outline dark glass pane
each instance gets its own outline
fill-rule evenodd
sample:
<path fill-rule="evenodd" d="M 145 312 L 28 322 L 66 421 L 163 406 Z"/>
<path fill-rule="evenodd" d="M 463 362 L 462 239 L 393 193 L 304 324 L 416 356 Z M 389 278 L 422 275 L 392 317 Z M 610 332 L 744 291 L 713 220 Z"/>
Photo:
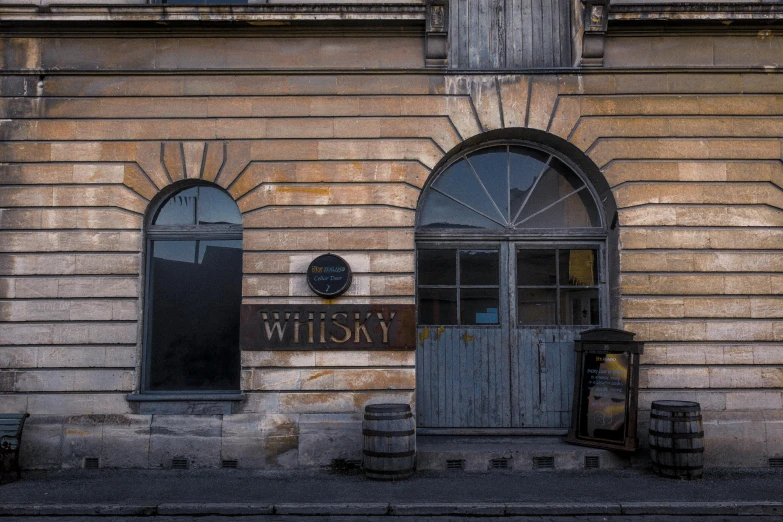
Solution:
<path fill-rule="evenodd" d="M 539 151 L 522 147 L 511 147 L 509 175 L 510 189 L 511 219 L 515 217 L 526 198 L 536 179 L 548 168 L 546 163 L 550 156 Z"/>
<path fill-rule="evenodd" d="M 456 289 L 445 289 L 419 288 L 418 305 L 419 325 L 457 325 L 457 318 Z"/>
<path fill-rule="evenodd" d="M 585 286 L 593 286 L 597 284 L 597 275 L 596 250 L 560 250 L 560 285 Z"/>
<path fill-rule="evenodd" d="M 556 277 L 556 269 L 555 250 L 520 250 L 517 250 L 517 284 L 527 286 L 553 286 L 557 284 Z"/>
<path fill-rule="evenodd" d="M 555 325 L 557 317 L 556 302 L 556 289 L 541 289 L 519 288 L 517 291 L 518 323 L 521 325 Z"/>
<path fill-rule="evenodd" d="M 571 289 L 561 289 L 561 324 L 566 325 L 600 325 L 598 289 L 579 290 Z"/>
<path fill-rule="evenodd" d="M 505 222 L 510 222 L 509 211 L 508 158 L 508 154 L 505 146 L 483 149 L 468 156 L 468 160 L 504 217 Z"/>
<path fill-rule="evenodd" d="M 199 187 L 198 218 L 198 224 L 241 224 L 241 216 L 237 205 L 229 195 L 218 189 L 211 187 Z"/>
<path fill-rule="evenodd" d="M 460 251 L 460 285 L 499 285 L 499 268 L 498 251 L 468 250 Z"/>
<path fill-rule="evenodd" d="M 423 249 L 418 251 L 417 271 L 418 285 L 456 285 L 456 250 L 427 250 Z"/>
<path fill-rule="evenodd" d="M 433 190 L 429 190 L 420 206 L 421 210 L 419 221 L 419 226 L 423 227 L 440 228 L 502 228 L 499 224 L 480 215 L 460 204 Z"/>
<path fill-rule="evenodd" d="M 151 303 L 149 347 L 150 369 L 149 389 L 159 391 L 196 390 L 239 390 L 240 361 L 239 340 L 239 315 L 241 302 L 242 266 L 242 246 L 239 240 L 210 241 L 153 241 L 151 260 Z"/>
<path fill-rule="evenodd" d="M 520 224 L 528 218 L 584 186 L 582 180 L 568 167 L 554 157 L 550 162 L 550 166 L 539 181 L 527 203 L 516 220 L 516 224 Z M 557 219 L 550 224 L 544 227 L 556 228 L 561 226 Z M 558 210 L 563 213 L 565 207 Z M 566 217 L 559 221 L 567 221 Z M 526 227 L 530 227 L 529 223 Z"/>
<path fill-rule="evenodd" d="M 433 187 L 486 216 L 502 223 L 506 222 L 500 215 L 487 194 L 470 168 L 466 161 L 462 160 L 451 166 L 433 183 Z"/>
<path fill-rule="evenodd" d="M 158 213 L 153 224 L 158 225 L 191 225 L 195 223 L 198 194 L 198 187 L 193 187 L 177 193 L 168 199 Z"/>
<path fill-rule="evenodd" d="M 579 192 L 569 197 L 547 209 L 542 211 L 523 221 L 517 223 L 516 227 L 521 229 L 530 228 L 587 228 L 601 226 L 595 206 L 585 207 L 585 198 L 592 205 L 592 199 L 586 187 Z M 583 197 L 587 193 L 587 198 Z"/>
<path fill-rule="evenodd" d="M 474 288 L 467 289 L 463 288 L 460 293 L 461 301 L 461 325 L 499 324 L 499 313 L 498 298 L 499 290 L 495 288 L 490 289 Z"/>

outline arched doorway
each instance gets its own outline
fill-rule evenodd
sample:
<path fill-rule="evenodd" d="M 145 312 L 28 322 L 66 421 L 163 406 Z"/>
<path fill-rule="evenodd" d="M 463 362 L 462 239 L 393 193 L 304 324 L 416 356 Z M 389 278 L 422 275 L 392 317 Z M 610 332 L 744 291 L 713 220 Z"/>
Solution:
<path fill-rule="evenodd" d="M 432 178 L 420 199 L 416 233 L 418 334 L 417 365 L 417 423 L 420 428 L 496 431 L 501 428 L 540 433 L 560 433 L 569 427 L 572 402 L 574 362 L 573 341 L 581 330 L 610 325 L 608 274 L 608 225 L 596 190 L 578 163 L 553 147 L 526 140 L 501 140 L 464 148 L 448 160 Z"/>

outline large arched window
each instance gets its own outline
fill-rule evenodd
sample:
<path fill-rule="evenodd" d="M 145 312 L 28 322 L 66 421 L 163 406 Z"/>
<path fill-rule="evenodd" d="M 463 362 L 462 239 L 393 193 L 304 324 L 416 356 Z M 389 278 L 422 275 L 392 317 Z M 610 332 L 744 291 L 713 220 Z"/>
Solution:
<path fill-rule="evenodd" d="M 147 280 L 145 313 L 146 329 L 142 386 L 145 392 L 235 391 L 239 389 L 240 371 L 239 329 L 242 269 L 242 233 L 240 212 L 232 198 L 216 185 L 191 184 L 172 194 L 151 210 L 147 232 Z"/>
<path fill-rule="evenodd" d="M 461 147 L 438 168 L 419 200 L 416 234 L 416 276 L 419 347 L 417 351 L 417 425 L 425 430 L 484 430 L 497 434 L 499 429 L 535 433 L 564 433 L 570 422 L 574 364 L 574 341 L 582 330 L 611 324 L 607 278 L 609 237 L 605 212 L 597 191 L 579 164 L 556 147 L 561 145 L 554 136 L 540 135 L 554 146 L 530 140 L 503 140 Z M 585 165 L 590 162 L 583 154 L 577 159 Z"/>
<path fill-rule="evenodd" d="M 459 156 L 440 174 L 430 186 L 419 206 L 418 226 L 425 228 L 446 228 L 505 229 L 522 233 L 535 229 L 566 230 L 572 235 L 577 229 L 593 229 L 602 227 L 601 217 L 593 195 L 584 179 L 560 158 L 545 150 L 512 144 L 506 144 L 479 149 Z"/>

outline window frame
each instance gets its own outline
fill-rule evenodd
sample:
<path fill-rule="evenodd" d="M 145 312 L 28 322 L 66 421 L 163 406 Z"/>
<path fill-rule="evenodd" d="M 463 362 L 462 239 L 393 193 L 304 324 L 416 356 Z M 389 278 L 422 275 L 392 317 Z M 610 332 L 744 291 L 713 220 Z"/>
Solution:
<path fill-rule="evenodd" d="M 230 196 L 226 190 L 215 184 L 194 179 L 173 185 L 157 202 L 148 209 L 145 221 L 144 250 L 144 273 L 143 316 L 140 388 L 140 394 L 168 397 L 178 396 L 183 397 L 207 397 L 217 395 L 236 395 L 241 393 L 241 363 L 238 389 L 216 390 L 154 390 L 150 388 L 152 364 L 152 308 L 154 300 L 153 285 L 153 277 L 151 267 L 154 241 L 243 240 L 243 228 L 242 224 L 172 225 L 153 225 L 154 221 L 162 208 L 171 198 L 190 188 L 199 186 L 217 189 Z M 244 271 L 241 265 L 239 271 Z"/>

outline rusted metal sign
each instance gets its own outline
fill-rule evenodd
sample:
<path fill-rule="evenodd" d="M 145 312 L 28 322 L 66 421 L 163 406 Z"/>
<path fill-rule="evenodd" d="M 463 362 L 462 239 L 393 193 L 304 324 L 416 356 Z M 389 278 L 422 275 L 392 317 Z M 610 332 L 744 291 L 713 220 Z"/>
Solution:
<path fill-rule="evenodd" d="M 242 350 L 414 350 L 416 346 L 415 306 L 410 305 L 267 305 L 243 304 L 241 312 L 240 346 Z"/>

